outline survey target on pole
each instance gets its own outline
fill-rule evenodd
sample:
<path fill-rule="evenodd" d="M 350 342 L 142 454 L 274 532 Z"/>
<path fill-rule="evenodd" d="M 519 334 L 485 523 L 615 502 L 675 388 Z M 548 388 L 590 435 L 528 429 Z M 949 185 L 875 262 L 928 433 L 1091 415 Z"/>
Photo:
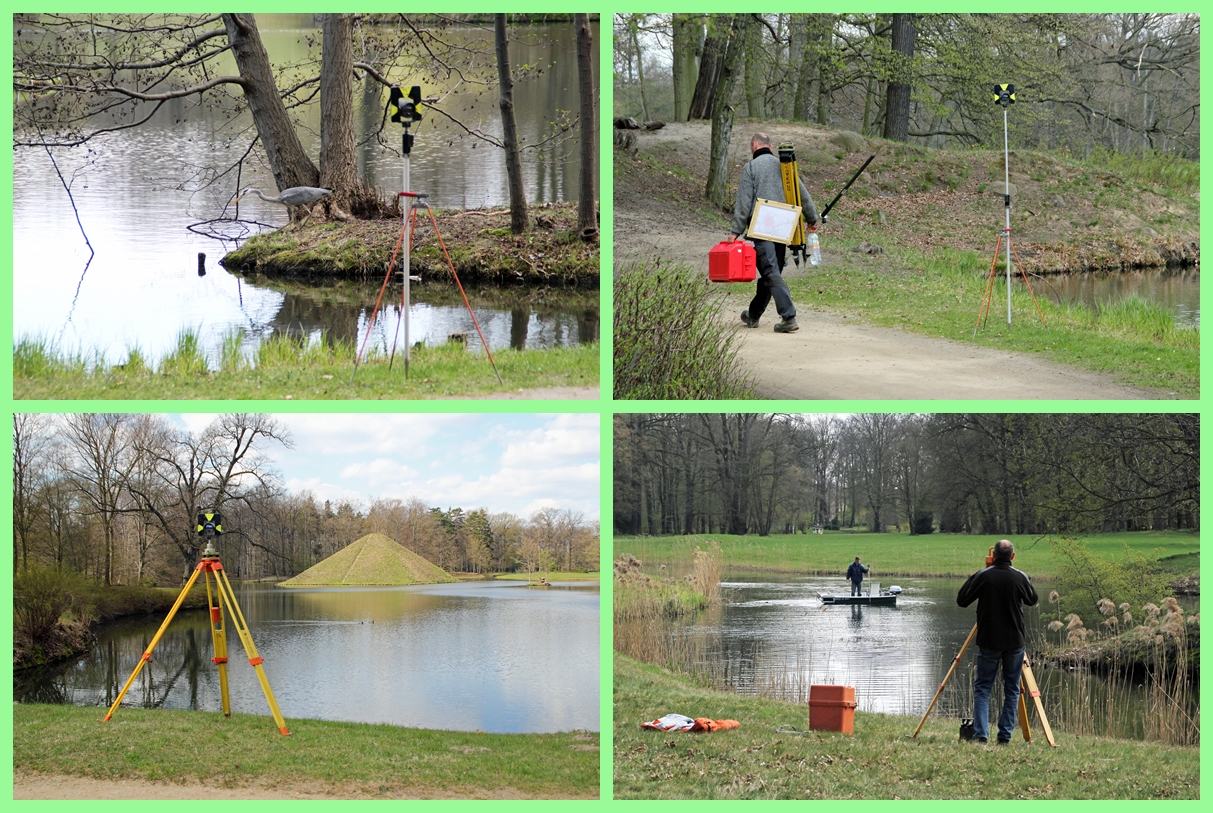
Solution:
<path fill-rule="evenodd" d="M 801 207 L 759 198 L 756 202 L 747 233 L 752 238 L 785 244 L 791 244 L 796 228 L 802 217 Z"/>

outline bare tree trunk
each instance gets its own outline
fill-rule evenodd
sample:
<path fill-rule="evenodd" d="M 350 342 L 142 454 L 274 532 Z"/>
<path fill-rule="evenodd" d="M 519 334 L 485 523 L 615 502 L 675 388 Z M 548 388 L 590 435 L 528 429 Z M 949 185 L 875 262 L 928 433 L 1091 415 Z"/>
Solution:
<path fill-rule="evenodd" d="M 516 234 L 524 232 L 527 226 L 527 203 L 523 186 L 519 146 L 514 115 L 512 78 L 510 73 L 505 14 L 495 14 L 494 19 L 495 40 L 500 92 L 500 105 L 503 127 L 503 138 L 506 154 L 507 175 L 510 199 L 511 231 Z"/>
<path fill-rule="evenodd" d="M 593 39 L 588 14 L 575 14 L 578 69 L 580 113 L 580 174 L 578 216 L 578 229 L 584 239 L 597 234 L 596 201 L 595 197 L 596 153 L 595 147 L 598 128 L 595 107 L 593 73 Z"/>
<path fill-rule="evenodd" d="M 696 69 L 696 61 L 703 44 L 703 26 L 700 20 L 700 15 L 686 14 L 673 14 L 673 58 L 672 67 L 674 91 L 674 121 L 686 121 L 695 85 Z"/>
<path fill-rule="evenodd" d="M 916 35 L 914 14 L 892 14 L 892 40 L 893 62 L 887 89 L 884 137 L 894 141 L 907 142 L 910 115 L 912 62 Z"/>
<path fill-rule="evenodd" d="M 241 77 L 245 80 L 244 93 L 276 183 L 280 191 L 295 186 L 318 186 L 320 178 L 319 171 L 303 149 L 291 120 L 279 95 L 270 62 L 252 14 L 224 14 L 223 18 L 229 40 Z"/>
<path fill-rule="evenodd" d="M 708 119 L 714 108 L 714 101 L 721 68 L 730 34 L 729 15 L 712 15 L 707 36 L 704 42 L 697 79 L 688 114 L 688 119 Z"/>
<path fill-rule="evenodd" d="M 638 26 L 635 14 L 628 17 L 628 25 L 634 57 L 636 61 L 637 75 L 637 81 L 640 94 L 643 121 L 651 120 L 648 109 L 643 68 L 643 56 L 638 41 Z"/>
<path fill-rule="evenodd" d="M 325 14 L 322 18 L 322 59 L 320 80 L 321 128 L 320 185 L 334 191 L 324 202 L 325 207 L 332 216 L 343 220 L 350 219 L 349 212 L 353 195 L 359 186 L 356 169 L 355 136 L 353 113 L 353 16 L 349 14 Z"/>
<path fill-rule="evenodd" d="M 744 86 L 748 117 L 753 118 L 760 118 L 764 116 L 763 91 L 761 82 L 759 62 L 762 50 L 762 26 L 753 24 L 748 26 L 746 39 L 744 43 Z"/>
<path fill-rule="evenodd" d="M 751 20 L 751 15 L 736 15 L 721 66 L 720 80 L 716 89 L 712 118 L 711 144 L 706 191 L 707 200 L 723 208 L 728 205 L 726 184 L 728 168 L 727 159 L 733 121 L 734 112 L 730 102 L 736 78 L 736 71 Z"/>

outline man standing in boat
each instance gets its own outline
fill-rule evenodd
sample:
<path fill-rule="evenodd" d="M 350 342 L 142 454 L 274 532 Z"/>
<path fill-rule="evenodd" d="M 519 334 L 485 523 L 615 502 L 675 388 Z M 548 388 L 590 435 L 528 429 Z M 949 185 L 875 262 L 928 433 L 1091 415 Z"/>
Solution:
<path fill-rule="evenodd" d="M 869 568 L 861 564 L 860 556 L 856 556 L 854 561 L 849 567 L 847 571 L 847 577 L 851 582 L 851 596 L 862 596 L 861 587 L 864 575 L 869 572 Z"/>
<path fill-rule="evenodd" d="M 1001 666 L 1004 684 L 1003 706 L 998 721 L 998 745 L 1009 745 L 1017 719 L 1020 685 L 1026 642 L 1023 606 L 1035 606 L 1038 601 L 1038 596 L 1027 575 L 1011 566 L 1015 546 L 1005 538 L 994 545 L 992 564 L 970 576 L 958 593 L 957 602 L 961 608 L 978 601 L 976 642 L 979 648 L 974 684 L 974 709 L 973 738 L 975 742 L 987 743 L 989 728 L 989 699 L 997 672 Z"/>

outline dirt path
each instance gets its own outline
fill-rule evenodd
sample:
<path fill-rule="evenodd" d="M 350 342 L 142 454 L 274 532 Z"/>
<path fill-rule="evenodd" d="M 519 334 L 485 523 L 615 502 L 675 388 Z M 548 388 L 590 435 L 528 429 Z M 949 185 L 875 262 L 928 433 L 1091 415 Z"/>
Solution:
<path fill-rule="evenodd" d="M 83 777 L 19 771 L 14 774 L 13 795 L 14 800 L 72 800 L 76 799 L 117 800 L 204 800 L 339 799 L 514 799 L 531 798 L 509 788 L 480 791 L 469 789 L 462 795 L 454 795 L 450 790 L 407 787 L 376 788 L 374 794 L 360 788 L 319 782 L 284 788 L 255 784 L 232 786 L 195 782 L 183 784 L 137 779 L 102 780 Z"/>
<path fill-rule="evenodd" d="M 718 318 L 741 333 L 739 363 L 754 378 L 759 396 L 772 399 L 1151 399 L 1168 397 L 1168 392 L 1121 385 L 1103 376 L 1027 354 L 1002 351 L 886 328 L 857 324 L 843 315 L 801 307 L 798 314 L 799 332 L 784 335 L 772 333 L 776 317 L 772 303 L 757 330 L 742 327 L 738 316 L 753 294 L 753 285 L 730 285 L 725 305 Z M 708 249 L 727 236 L 727 225 L 673 203 L 659 178 L 616 185 L 613 243 L 616 263 L 659 257 L 705 269 Z M 640 134 L 641 149 L 657 141 L 674 142 L 680 150 L 708 152 L 708 128 L 674 123 L 657 132 Z M 789 265 L 786 275 L 790 281 L 812 272 Z"/>

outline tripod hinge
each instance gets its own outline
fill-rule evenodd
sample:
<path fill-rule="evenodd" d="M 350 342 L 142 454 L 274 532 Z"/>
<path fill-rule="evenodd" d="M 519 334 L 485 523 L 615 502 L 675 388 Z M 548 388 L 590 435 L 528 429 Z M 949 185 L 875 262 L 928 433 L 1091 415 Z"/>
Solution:
<path fill-rule="evenodd" d="M 149 662 L 151 661 L 151 656 L 150 652 L 144 652 L 142 656 L 142 660 Z"/>
<path fill-rule="evenodd" d="M 228 658 L 224 657 L 213 657 L 212 662 L 216 664 L 224 664 L 228 662 Z"/>
<path fill-rule="evenodd" d="M 250 665 L 255 666 L 259 665 L 263 663 L 263 658 L 259 657 L 254 658 L 250 658 L 249 661 Z"/>

